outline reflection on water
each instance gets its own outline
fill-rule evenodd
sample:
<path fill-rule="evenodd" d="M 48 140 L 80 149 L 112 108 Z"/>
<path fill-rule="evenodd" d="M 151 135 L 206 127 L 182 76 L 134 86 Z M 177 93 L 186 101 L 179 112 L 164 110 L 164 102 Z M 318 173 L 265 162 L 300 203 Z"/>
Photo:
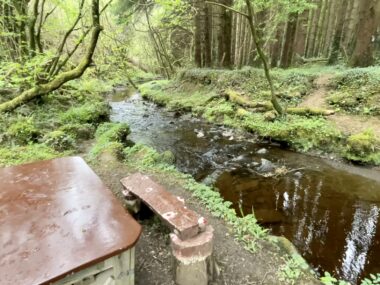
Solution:
<path fill-rule="evenodd" d="M 319 271 L 328 271 L 355 284 L 364 276 L 380 272 L 380 231 L 379 220 L 380 198 L 380 181 L 366 178 L 355 173 L 364 174 L 363 170 L 357 168 L 346 171 L 332 166 L 322 159 L 315 158 L 282 149 L 270 143 L 258 144 L 251 135 L 233 132 L 224 128 L 209 125 L 194 117 L 167 112 L 158 108 L 153 104 L 142 101 L 139 95 L 135 95 L 126 101 L 110 102 L 113 109 L 112 119 L 129 123 L 132 131 L 131 140 L 152 146 L 160 151 L 169 150 L 175 154 L 177 167 L 182 171 L 192 174 L 196 179 L 214 183 L 225 199 L 231 201 L 239 214 L 242 207 L 244 213 L 250 213 L 253 207 L 257 219 L 275 235 L 283 235 L 293 242 L 305 259 Z M 285 165 L 289 169 L 299 169 L 283 176 L 267 178 L 257 173 L 258 167 L 264 160 L 271 162 L 276 167 Z M 260 152 L 263 147 L 266 151 Z"/>
<path fill-rule="evenodd" d="M 379 183 L 367 181 L 364 185 L 360 185 L 360 181 L 365 180 L 361 177 L 324 166 L 325 172 L 304 170 L 302 176 L 289 175 L 275 179 L 259 177 L 240 170 L 226 172 L 219 177 L 216 185 L 226 199 L 235 202 L 235 209 L 239 208 L 239 197 L 244 196 L 241 206 L 246 213 L 250 213 L 252 206 L 258 220 L 271 229 L 273 234 L 285 236 L 293 242 L 300 252 L 317 270 L 330 272 L 355 284 L 363 277 L 371 273 L 380 272 L 380 234 L 379 219 L 380 203 L 359 200 L 352 194 L 368 186 L 370 191 L 379 191 Z M 257 185 L 241 193 L 238 189 L 252 180 L 258 181 Z"/>

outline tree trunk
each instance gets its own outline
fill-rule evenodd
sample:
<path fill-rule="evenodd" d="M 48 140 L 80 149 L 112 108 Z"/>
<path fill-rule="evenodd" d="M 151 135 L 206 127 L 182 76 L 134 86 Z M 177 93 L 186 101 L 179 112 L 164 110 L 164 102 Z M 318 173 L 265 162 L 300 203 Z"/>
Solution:
<path fill-rule="evenodd" d="M 291 66 L 293 56 L 293 52 L 295 36 L 297 24 L 298 15 L 297 13 L 293 13 L 289 15 L 289 18 L 287 24 L 285 39 L 281 60 L 280 67 L 285 68 L 287 68 Z"/>
<path fill-rule="evenodd" d="M 316 35 L 318 31 L 318 26 L 320 15 L 321 10 L 322 0 L 318 0 L 318 5 L 314 13 L 314 15 L 313 19 L 311 23 L 309 38 L 308 43 L 307 57 L 312 57 L 315 45 L 316 39 Z"/>
<path fill-rule="evenodd" d="M 198 67 L 202 67 L 202 17 L 200 9 L 200 3 L 204 0 L 197 0 L 195 1 L 195 5 L 196 13 L 194 18 L 195 24 L 194 45 L 194 58 L 195 62 Z"/>
<path fill-rule="evenodd" d="M 284 27 L 282 23 L 280 23 L 277 28 L 275 39 L 275 41 L 272 45 L 271 50 L 271 67 L 277 67 L 281 54 L 281 49 L 284 31 Z"/>
<path fill-rule="evenodd" d="M 249 25 L 254 42 L 259 56 L 262 61 L 265 75 L 267 80 L 270 87 L 271 95 L 271 102 L 276 112 L 280 115 L 284 115 L 284 112 L 279 102 L 275 93 L 274 87 L 271 75 L 270 76 L 270 71 L 266 57 L 262 50 L 261 43 L 260 39 L 258 38 L 256 29 L 254 25 L 254 20 L 253 16 L 254 14 L 252 4 L 249 0 L 245 0 L 245 1 L 248 11 L 247 20 L 248 18 Z"/>
<path fill-rule="evenodd" d="M 333 40 L 332 47 L 328 62 L 329 65 L 333 65 L 337 63 L 340 51 L 343 28 L 345 19 L 347 3 L 347 0 L 340 0 L 340 7 L 339 5 L 337 24 Z"/>
<path fill-rule="evenodd" d="M 309 13 L 309 10 L 305 10 L 298 18 L 298 20 L 296 32 L 296 40 L 294 48 L 294 53 L 298 55 L 299 57 L 303 57 L 305 54 L 305 49 L 307 34 L 307 25 Z"/>
<path fill-rule="evenodd" d="M 379 22 L 380 4 L 380 0 L 361 0 L 360 5 L 359 14 L 360 12 L 359 20 L 359 24 L 357 37 L 356 44 L 353 54 L 350 61 L 350 65 L 353 67 L 364 67 L 372 65 L 374 63 L 373 50 L 374 45 L 373 38 L 376 32 Z"/>
<path fill-rule="evenodd" d="M 78 66 L 70 71 L 64 72 L 55 77 L 53 80 L 45 84 L 38 85 L 30 89 L 23 92 L 19 95 L 13 99 L 7 102 L 0 104 L 0 112 L 7 112 L 13 110 L 19 106 L 28 102 L 33 99 L 49 93 L 57 89 L 67 82 L 80 77 L 85 71 L 91 63 L 92 59 L 98 40 L 102 27 L 100 26 L 99 11 L 99 0 L 92 0 L 91 4 L 92 8 L 92 30 L 91 39 L 87 50 L 82 60 Z"/>

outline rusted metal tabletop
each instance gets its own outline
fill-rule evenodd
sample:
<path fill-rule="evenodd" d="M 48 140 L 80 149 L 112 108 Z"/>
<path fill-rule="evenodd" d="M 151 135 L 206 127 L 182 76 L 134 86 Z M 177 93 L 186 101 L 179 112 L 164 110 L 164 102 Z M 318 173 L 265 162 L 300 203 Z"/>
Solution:
<path fill-rule="evenodd" d="M 141 232 L 141 226 L 128 214 L 89 166 L 80 157 L 69 157 L 0 169 L 0 285 L 23 285 L 46 284 L 58 280 L 70 273 L 78 271 L 122 252 L 134 246 L 138 239 Z"/>

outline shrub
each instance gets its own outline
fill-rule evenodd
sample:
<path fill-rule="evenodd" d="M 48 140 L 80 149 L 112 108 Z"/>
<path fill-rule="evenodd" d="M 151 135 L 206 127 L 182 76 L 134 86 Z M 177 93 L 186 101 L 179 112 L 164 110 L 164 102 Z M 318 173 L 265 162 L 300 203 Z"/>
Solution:
<path fill-rule="evenodd" d="M 98 156 L 104 152 L 110 152 L 118 157 L 122 156 L 123 149 L 127 141 L 127 137 L 130 132 L 129 126 L 124 123 L 105 123 L 100 125 L 97 130 L 95 134 L 96 142 L 94 146 L 90 152 L 90 157 L 94 158 Z"/>
<path fill-rule="evenodd" d="M 96 125 L 109 119 L 110 110 L 109 105 L 106 103 L 96 102 L 94 103 L 86 103 L 79 107 L 73 107 L 61 115 L 61 121 L 66 124 L 84 124 L 88 123 Z"/>
<path fill-rule="evenodd" d="M 34 161 L 51 159 L 62 156 L 69 155 L 71 152 L 62 152 L 60 153 L 51 148 L 46 145 L 42 144 L 31 144 L 26 146 L 8 147 L 0 148 L 0 165 L 1 167 L 20 164 Z"/>
<path fill-rule="evenodd" d="M 8 138 L 9 139 L 17 144 L 22 145 L 31 142 L 35 141 L 39 135 L 39 132 L 32 117 L 28 117 L 30 118 L 22 118 L 11 124 L 6 133 L 6 134 Z"/>
<path fill-rule="evenodd" d="M 74 138 L 70 135 L 60 130 L 56 130 L 58 131 L 53 131 L 45 135 L 43 139 L 44 143 L 52 148 L 57 151 L 62 151 L 70 149 L 73 149 L 75 146 L 75 142 Z"/>
<path fill-rule="evenodd" d="M 376 138 L 372 130 L 366 130 L 362 132 L 351 136 L 347 140 L 347 145 L 345 150 L 343 154 L 344 157 L 350 160 L 355 161 L 371 163 L 380 164 L 380 142 Z"/>
<path fill-rule="evenodd" d="M 89 139 L 93 138 L 96 128 L 91 124 L 81 124 L 75 123 L 77 124 L 68 124 L 61 127 L 58 129 L 70 135 L 74 138 L 81 139 Z"/>

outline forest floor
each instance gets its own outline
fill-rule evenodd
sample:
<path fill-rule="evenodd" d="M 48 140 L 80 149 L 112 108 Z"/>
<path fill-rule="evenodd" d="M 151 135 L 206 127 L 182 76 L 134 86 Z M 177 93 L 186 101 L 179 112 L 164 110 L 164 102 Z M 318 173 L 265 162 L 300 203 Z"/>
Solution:
<path fill-rule="evenodd" d="M 296 276 L 301 272 L 291 266 L 284 249 L 265 239 L 257 240 L 257 248 L 255 252 L 251 253 L 245 249 L 243 245 L 236 240 L 234 231 L 222 219 L 214 217 L 203 205 L 186 190 L 181 187 L 165 174 L 157 172 L 153 174 L 150 172 L 146 173 L 166 187 L 168 191 L 185 199 L 187 205 L 204 217 L 214 229 L 214 258 L 217 275 L 214 281 L 209 285 L 225 285 L 300 284 L 321 284 L 309 274 L 301 274 L 300 278 L 279 280 L 281 275 L 281 270 L 293 271 Z M 143 227 L 142 235 L 136 247 L 136 285 L 174 285 L 173 278 L 173 267 L 168 228 L 155 219 L 139 220 Z M 123 202 L 120 179 L 139 170 L 113 158 L 106 154 L 101 156 L 96 163 L 91 164 L 95 171 L 119 199 Z"/>
<path fill-rule="evenodd" d="M 330 121 L 341 131 L 346 135 L 350 135 L 362 132 L 368 129 L 372 129 L 376 137 L 380 139 L 380 117 L 374 117 L 364 116 L 349 114 L 336 113 L 326 118 Z M 304 107 L 327 109 L 329 108 L 327 98 L 329 91 L 330 80 L 334 78 L 334 74 L 327 73 L 321 75 L 314 80 L 314 84 L 315 88 L 310 94 L 305 97 L 304 101 L 299 104 L 299 106 Z"/>

